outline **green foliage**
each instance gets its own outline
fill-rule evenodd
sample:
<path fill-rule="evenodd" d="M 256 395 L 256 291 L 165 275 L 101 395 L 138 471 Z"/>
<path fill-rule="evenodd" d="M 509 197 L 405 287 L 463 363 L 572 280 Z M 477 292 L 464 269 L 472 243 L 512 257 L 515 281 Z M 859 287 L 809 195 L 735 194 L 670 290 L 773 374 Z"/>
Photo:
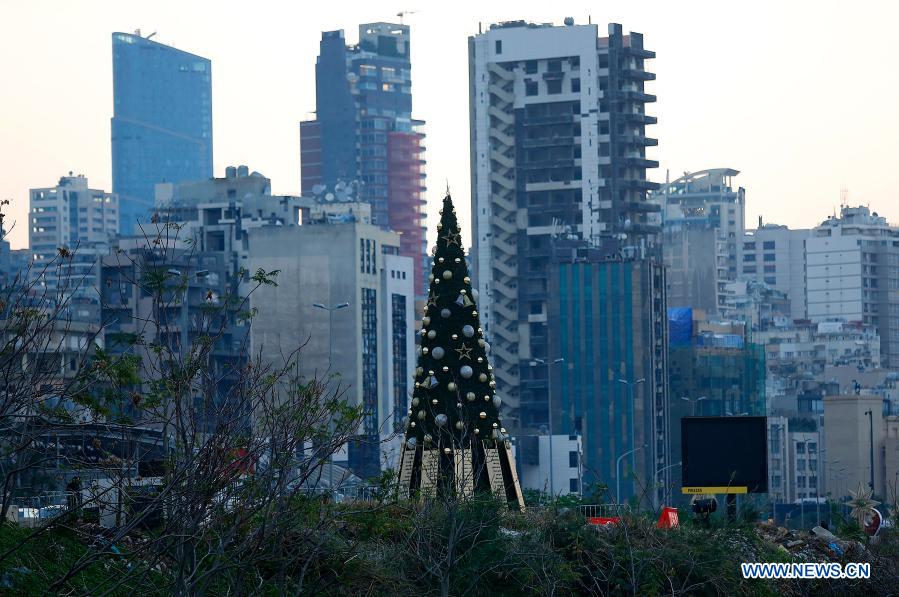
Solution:
<path fill-rule="evenodd" d="M 59 528 L 31 537 L 36 531 L 0 523 L 0 554 L 16 547 L 15 551 L 0 564 L 0 593 L 7 595 L 50 595 L 50 588 L 55 580 L 62 577 L 88 550 L 84 542 L 95 540 L 92 536 L 87 535 L 80 537 L 74 532 L 63 528 Z M 146 577 L 135 573 L 140 566 L 140 560 L 129 560 L 126 553 L 119 555 L 110 552 L 108 556 L 82 570 L 64 584 L 61 594 L 97 594 L 107 591 L 112 595 L 158 595 L 165 594 L 159 588 L 164 580 L 161 572 L 153 571 Z"/>

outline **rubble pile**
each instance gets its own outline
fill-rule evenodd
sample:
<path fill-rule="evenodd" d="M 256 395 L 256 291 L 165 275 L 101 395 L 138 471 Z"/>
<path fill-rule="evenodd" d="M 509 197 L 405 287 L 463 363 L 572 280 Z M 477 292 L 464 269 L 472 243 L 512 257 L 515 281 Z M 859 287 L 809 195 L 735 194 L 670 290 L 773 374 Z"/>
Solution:
<path fill-rule="evenodd" d="M 861 543 L 854 540 L 844 540 L 825 528 L 818 526 L 814 527 L 810 532 L 799 530 L 791 530 L 768 521 L 757 525 L 757 532 L 763 540 L 775 546 L 778 550 L 790 555 L 797 560 L 807 562 L 838 562 L 851 561 L 858 562 L 867 560 L 867 548 Z"/>

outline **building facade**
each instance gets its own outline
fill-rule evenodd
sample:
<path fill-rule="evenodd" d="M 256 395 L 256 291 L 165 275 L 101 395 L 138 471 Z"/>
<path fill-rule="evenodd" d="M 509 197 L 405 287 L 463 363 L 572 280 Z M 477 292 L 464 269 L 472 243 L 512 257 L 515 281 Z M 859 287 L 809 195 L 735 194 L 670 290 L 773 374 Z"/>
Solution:
<path fill-rule="evenodd" d="M 656 505 L 663 498 L 669 472 L 669 425 L 667 321 L 665 314 L 665 268 L 660 264 L 646 259 L 616 260 L 587 258 L 582 260 L 558 261 L 550 267 L 549 282 L 552 294 L 559 299 L 550 303 L 547 329 L 554 332 L 545 339 L 549 353 L 563 359 L 559 366 L 533 367 L 533 385 L 551 394 L 549 419 L 542 423 L 559 433 L 581 436 L 584 458 L 584 483 L 600 482 L 621 489 L 621 500 L 633 497 Z M 618 459 L 632 450 L 630 456 L 619 466 Z M 654 473 L 665 470 L 660 479 Z M 521 413 L 530 412 L 523 404 Z"/>
<path fill-rule="evenodd" d="M 661 209 L 660 216 L 663 228 L 663 258 L 669 269 L 668 276 L 670 305 L 699 308 L 711 315 L 719 313 L 724 299 L 724 284 L 736 279 L 739 272 L 739 243 L 745 228 L 745 191 L 742 187 L 734 188 L 732 179 L 740 172 L 726 167 L 689 173 L 674 181 L 663 185 L 651 195 Z"/>
<path fill-rule="evenodd" d="M 344 185 L 360 182 L 358 198 L 372 205 L 372 220 L 378 226 L 401 233 L 400 253 L 415 260 L 415 283 L 419 297 L 426 294 L 424 275 L 426 249 L 424 207 L 425 173 L 423 121 L 412 119 L 410 28 L 406 25 L 387 23 L 368 23 L 359 25 L 359 40 L 357 45 L 347 45 L 342 30 L 323 32 L 316 67 L 316 119 L 300 123 L 302 193 L 307 196 L 339 192 Z"/>
<path fill-rule="evenodd" d="M 137 222 L 146 222 L 153 207 L 155 184 L 166 182 L 174 183 L 206 179 L 213 175 L 211 60 L 151 40 L 137 32 L 133 34 L 116 32 L 112 36 L 114 111 L 111 122 L 113 191 L 120 197 L 120 231 L 127 235 L 135 231 Z"/>
<path fill-rule="evenodd" d="M 348 467 L 363 480 L 378 475 L 383 461 L 396 457 L 397 444 L 388 440 L 403 430 L 402 418 L 407 412 L 415 364 L 413 260 L 399 254 L 399 235 L 372 224 L 370 206 L 365 203 L 315 205 L 300 227 L 264 227 L 251 230 L 249 269 L 279 270 L 278 285 L 261 288 L 255 298 L 262 307 L 252 326 L 252 346 L 266 361 L 283 366 L 284 356 L 303 346 L 298 356 L 298 375 L 308 379 L 331 380 L 342 388 L 351 404 L 362 406 L 365 414 L 357 436 L 348 449 Z"/>
<path fill-rule="evenodd" d="M 71 171 L 68 176 L 61 177 L 55 187 L 31 189 L 29 195 L 29 242 L 32 265 L 31 274 L 51 293 L 60 292 L 67 296 L 96 300 L 98 283 L 97 260 L 109 250 L 111 240 L 119 233 L 119 203 L 116 195 L 97 189 L 90 189 L 87 178 L 82 175 L 73 176 Z"/>
<path fill-rule="evenodd" d="M 786 294 L 790 302 L 789 317 L 795 320 L 807 318 L 806 299 L 806 272 L 805 243 L 811 232 L 806 229 L 790 229 L 783 225 L 763 224 L 756 229 L 747 231 L 742 235 L 739 261 L 739 278 L 754 280 Z"/>
<path fill-rule="evenodd" d="M 647 148 L 657 144 L 645 131 L 657 118 L 646 114 L 646 105 L 655 101 L 644 85 L 656 77 L 644 67 L 656 54 L 644 48 L 641 33 L 624 34 L 619 24 L 609 24 L 608 35 L 601 38 L 596 24 L 576 25 L 568 18 L 565 27 L 516 21 L 497 24 L 469 39 L 469 77 L 472 198 L 474 277 L 481 296 L 481 320 L 493 349 L 494 372 L 509 410 L 520 411 L 518 424 L 525 429 L 546 421 L 547 395 L 529 364 L 533 358 L 552 359 L 547 322 L 552 302 L 548 279 L 554 242 L 560 238 L 576 238 L 596 247 L 609 243 L 627 247 L 630 255 L 647 255 L 658 227 L 647 216 L 659 207 L 647 201 L 646 192 L 658 186 L 647 180 L 646 170 L 659 164 L 647 158 Z"/>
<path fill-rule="evenodd" d="M 831 217 L 814 229 L 806 242 L 807 271 L 806 276 L 808 318 L 814 321 L 837 319 L 848 321 L 861 321 L 863 325 L 874 327 L 881 338 L 881 358 L 885 367 L 899 368 L 899 258 L 899 228 L 888 224 L 885 218 L 863 206 L 855 207 L 843 206 L 839 217 Z"/>

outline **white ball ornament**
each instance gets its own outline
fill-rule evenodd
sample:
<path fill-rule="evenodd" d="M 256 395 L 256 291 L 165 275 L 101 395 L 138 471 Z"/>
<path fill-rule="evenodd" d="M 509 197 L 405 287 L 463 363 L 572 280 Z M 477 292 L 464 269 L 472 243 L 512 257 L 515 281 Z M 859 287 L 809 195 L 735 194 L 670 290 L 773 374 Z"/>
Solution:
<path fill-rule="evenodd" d="M 447 390 L 451 392 L 455 392 L 457 388 L 456 384 L 453 382 L 449 382 L 447 385 Z"/>
<path fill-rule="evenodd" d="M 462 430 L 464 427 L 464 423 L 463 425 L 462 421 L 457 421 L 455 425 L 455 428 L 458 430 Z"/>
<path fill-rule="evenodd" d="M 422 324 L 426 326 L 430 324 L 430 317 L 426 316 L 422 318 Z"/>
<path fill-rule="evenodd" d="M 468 392 L 466 395 L 467 400 L 470 401 L 474 401 L 476 398 L 476 396 L 474 392 Z"/>
<path fill-rule="evenodd" d="M 474 328 L 470 325 L 466 325 L 462 327 L 462 332 L 465 337 L 469 338 L 473 337 L 475 332 Z"/>
<path fill-rule="evenodd" d="M 437 334 L 435 330 L 431 330 L 427 332 L 427 337 L 430 339 L 435 339 Z"/>
<path fill-rule="evenodd" d="M 442 274 L 442 276 L 444 280 L 448 280 L 452 279 L 453 276 L 452 271 L 448 270 L 444 270 Z"/>
<path fill-rule="evenodd" d="M 487 382 L 488 378 L 487 374 L 483 373 L 481 373 L 478 378 L 480 382 Z"/>
<path fill-rule="evenodd" d="M 440 314 L 442 318 L 448 318 L 451 316 L 451 312 L 449 309 L 445 308 L 441 310 Z"/>
<path fill-rule="evenodd" d="M 463 378 L 467 379 L 471 378 L 473 374 L 473 370 L 471 366 L 466 365 L 462 367 L 461 366 L 460 373 Z"/>
<path fill-rule="evenodd" d="M 434 359 L 439 360 L 443 358 L 445 354 L 444 348 L 437 346 L 432 349 L 431 353 Z M 423 351 L 427 351 L 427 348 L 424 348 Z"/>
<path fill-rule="evenodd" d="M 444 414 L 439 414 L 435 417 L 435 421 L 436 425 L 441 427 L 445 425 L 447 425 L 446 424 L 448 420 L 447 416 Z"/>

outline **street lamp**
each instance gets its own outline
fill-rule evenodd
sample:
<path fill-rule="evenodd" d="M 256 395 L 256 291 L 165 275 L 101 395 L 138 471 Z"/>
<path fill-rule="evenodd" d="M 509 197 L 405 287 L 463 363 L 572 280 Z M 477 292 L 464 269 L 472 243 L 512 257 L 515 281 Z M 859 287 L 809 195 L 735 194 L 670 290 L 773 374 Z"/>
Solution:
<path fill-rule="evenodd" d="M 654 479 L 658 482 L 659 475 L 666 470 L 672 468 L 677 467 L 682 465 L 682 461 L 666 466 L 656 471 Z M 668 491 L 669 488 L 666 484 L 664 495 L 664 500 L 667 501 Z"/>
<path fill-rule="evenodd" d="M 331 307 L 328 307 L 321 303 L 313 303 L 312 306 L 316 308 L 324 310 L 328 312 L 329 320 L 329 338 L 328 361 L 329 371 L 332 364 L 333 325 L 333 312 L 350 306 L 348 302 L 344 302 Z"/>
<path fill-rule="evenodd" d="M 873 493 L 874 490 L 874 455 L 873 432 L 873 411 L 869 409 L 863 413 L 869 417 L 869 432 L 870 454 L 870 478 L 869 485 Z"/>
<path fill-rule="evenodd" d="M 538 358 L 535 358 L 530 361 L 530 366 L 534 367 L 539 364 L 545 366 L 547 370 L 547 391 L 548 397 L 547 401 L 549 434 L 549 452 L 550 494 L 555 497 L 554 484 L 553 459 L 553 432 L 554 434 L 552 419 L 552 382 L 551 384 L 552 375 L 550 366 L 563 363 L 565 358 L 560 358 L 550 361 Z"/>
<path fill-rule="evenodd" d="M 636 386 L 645 382 L 645 378 L 641 378 L 636 380 L 631 380 L 619 379 L 618 382 L 628 387 L 629 393 L 630 409 L 631 445 L 632 447 L 636 445 L 635 425 L 635 401 L 634 394 Z M 635 457 L 632 463 L 632 469 L 636 471 L 636 462 Z"/>
<path fill-rule="evenodd" d="M 616 462 L 616 506 L 620 506 L 620 466 L 621 460 L 629 455 L 634 453 L 639 450 L 647 447 L 647 444 L 643 444 L 643 445 L 637 448 L 632 449 L 619 456 Z"/>
<path fill-rule="evenodd" d="M 333 306 L 328 307 L 321 303 L 313 303 L 312 307 L 327 311 L 329 319 L 329 335 L 328 358 L 328 370 L 330 371 L 332 364 L 333 327 L 333 312 L 350 306 L 348 302 L 344 302 Z M 329 491 L 334 492 L 333 483 L 333 450 L 329 456 Z"/>
<path fill-rule="evenodd" d="M 686 396 L 683 396 L 679 399 L 692 403 L 692 416 L 696 416 L 696 407 L 698 402 L 705 400 L 707 400 L 707 396 L 702 396 L 695 399 L 692 399 Z"/>

